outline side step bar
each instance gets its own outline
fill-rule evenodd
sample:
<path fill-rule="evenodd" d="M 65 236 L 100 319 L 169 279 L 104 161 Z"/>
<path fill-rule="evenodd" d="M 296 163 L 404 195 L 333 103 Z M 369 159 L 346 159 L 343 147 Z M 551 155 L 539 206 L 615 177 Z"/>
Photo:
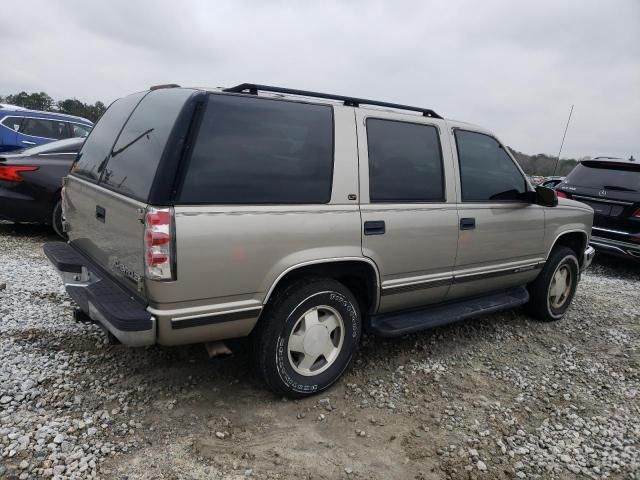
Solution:
<path fill-rule="evenodd" d="M 518 287 L 512 289 L 499 291 L 483 296 L 440 304 L 423 309 L 377 315 L 370 317 L 369 322 L 369 331 L 375 335 L 386 337 L 395 337 L 463 320 L 485 314 L 516 307 L 526 303 L 529 299 L 529 294 L 525 287 Z"/>

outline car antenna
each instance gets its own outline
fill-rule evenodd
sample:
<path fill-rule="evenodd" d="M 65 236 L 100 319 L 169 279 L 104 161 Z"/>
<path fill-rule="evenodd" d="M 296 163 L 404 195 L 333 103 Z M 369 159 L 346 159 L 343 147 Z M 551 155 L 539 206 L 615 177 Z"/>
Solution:
<path fill-rule="evenodd" d="M 562 140 L 554 169 L 553 174 L 555 177 L 559 163 L 560 159 L 560 155 L 563 147 L 567 132 L 568 128 L 571 118 L 574 107 L 574 105 L 571 105 L 571 106 L 568 119 L 565 128 Z"/>

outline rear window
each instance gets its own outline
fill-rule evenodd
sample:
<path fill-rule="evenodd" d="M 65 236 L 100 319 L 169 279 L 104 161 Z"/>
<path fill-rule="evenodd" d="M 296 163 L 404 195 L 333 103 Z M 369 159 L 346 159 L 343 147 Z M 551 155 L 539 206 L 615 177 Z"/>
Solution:
<path fill-rule="evenodd" d="M 146 92 L 139 92 L 120 99 L 113 102 L 94 127 L 86 140 L 80 153 L 74 170 L 75 174 L 97 183 L 116 139 L 124 124 L 129 116 Z"/>
<path fill-rule="evenodd" d="M 433 126 L 372 118 L 367 120 L 367 140 L 368 144 L 370 197 L 371 202 L 427 202 L 444 201 L 444 188 L 442 158 L 438 130 Z"/>
<path fill-rule="evenodd" d="M 150 92 L 139 104 L 127 122 L 116 143 L 102 175 L 101 182 L 110 188 L 123 194 L 143 201 L 147 199 L 159 163 L 162 156 L 170 133 L 179 113 L 186 100 L 193 92 L 192 90 L 178 89 L 163 89 Z"/>
<path fill-rule="evenodd" d="M 330 106 L 301 103 L 253 97 L 211 94 L 178 197 L 179 203 L 194 204 L 204 203 L 219 204 L 260 204 L 325 203 L 330 201 L 333 166 L 333 112 Z"/>
<path fill-rule="evenodd" d="M 640 192 L 640 165 L 615 164 L 602 162 L 584 162 L 577 165 L 565 180 L 565 184 L 602 189 Z"/>

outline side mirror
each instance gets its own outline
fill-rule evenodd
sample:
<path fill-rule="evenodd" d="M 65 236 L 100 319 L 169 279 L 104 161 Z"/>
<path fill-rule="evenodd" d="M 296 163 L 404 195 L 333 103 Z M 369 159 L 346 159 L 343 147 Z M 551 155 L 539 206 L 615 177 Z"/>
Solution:
<path fill-rule="evenodd" d="M 553 189 L 548 187 L 540 186 L 536 186 L 536 204 L 547 207 L 554 207 L 558 205 L 558 199 L 557 192 Z"/>

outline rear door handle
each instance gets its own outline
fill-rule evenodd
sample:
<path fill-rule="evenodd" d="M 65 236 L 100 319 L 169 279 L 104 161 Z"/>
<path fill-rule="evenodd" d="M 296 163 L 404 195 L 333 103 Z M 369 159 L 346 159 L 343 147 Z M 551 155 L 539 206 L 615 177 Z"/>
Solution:
<path fill-rule="evenodd" d="M 475 218 L 461 218 L 460 221 L 460 230 L 472 230 L 476 228 Z"/>
<path fill-rule="evenodd" d="M 102 207 L 98 205 L 96 205 L 95 213 L 96 219 L 97 219 L 103 223 L 105 223 L 106 217 L 106 210 Z"/>
<path fill-rule="evenodd" d="M 29 141 L 25 140 L 22 141 L 23 144 L 32 145 L 36 145 L 36 142 Z"/>
<path fill-rule="evenodd" d="M 364 235 L 380 235 L 385 234 L 386 227 L 384 221 L 365 221 L 364 224 Z"/>

